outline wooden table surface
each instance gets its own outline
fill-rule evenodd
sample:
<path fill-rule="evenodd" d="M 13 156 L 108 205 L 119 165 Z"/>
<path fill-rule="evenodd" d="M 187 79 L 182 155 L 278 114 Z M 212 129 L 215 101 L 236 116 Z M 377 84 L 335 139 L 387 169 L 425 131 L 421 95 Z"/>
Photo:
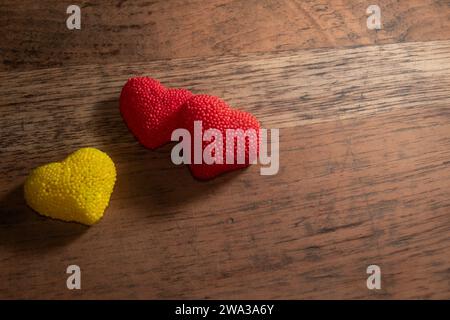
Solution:
<path fill-rule="evenodd" d="M 68 30 L 65 23 L 68 1 L 4 1 L 0 3 L 0 178 L 0 298 L 104 298 L 135 299 L 192 298 L 359 299 L 450 298 L 450 2 L 435 0 L 379 0 L 383 29 L 377 31 L 366 28 L 366 9 L 373 1 L 352 0 L 286 1 L 253 0 L 167 1 L 81 1 L 82 30 Z M 280 128 L 280 172 L 274 176 L 260 176 L 258 165 L 205 182 L 194 180 L 186 167 L 173 165 L 170 160 L 171 145 L 151 152 L 136 142 L 123 123 L 117 106 L 121 88 L 128 78 L 135 75 L 153 76 L 167 85 L 219 96 L 234 106 L 254 113 L 265 128 Z M 118 179 L 104 218 L 94 227 L 56 221 L 39 216 L 24 204 L 23 183 L 31 169 L 48 162 L 59 160 L 81 147 L 93 146 L 107 152 L 117 164 Z M 66 268 L 73 263 L 81 267 L 82 290 L 66 289 Z M 366 267 L 373 263 L 381 267 L 382 289 L 368 291 Z"/>

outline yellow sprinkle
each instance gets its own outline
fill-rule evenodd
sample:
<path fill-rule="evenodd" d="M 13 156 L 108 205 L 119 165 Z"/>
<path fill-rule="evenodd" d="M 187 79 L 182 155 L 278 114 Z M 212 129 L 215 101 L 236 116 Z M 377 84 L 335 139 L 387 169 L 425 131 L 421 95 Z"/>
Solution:
<path fill-rule="evenodd" d="M 114 163 L 106 153 L 94 148 L 82 148 L 68 156 L 64 161 L 51 163 L 37 168 L 31 172 L 26 181 L 24 187 L 25 198 L 28 205 L 42 215 L 66 221 L 76 221 L 90 226 L 101 218 L 108 204 L 116 179 L 116 172 Z"/>

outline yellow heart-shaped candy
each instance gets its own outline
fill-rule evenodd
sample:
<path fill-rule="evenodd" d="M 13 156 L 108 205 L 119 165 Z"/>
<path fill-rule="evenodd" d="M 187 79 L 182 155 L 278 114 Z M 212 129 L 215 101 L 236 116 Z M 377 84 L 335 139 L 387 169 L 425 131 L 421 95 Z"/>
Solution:
<path fill-rule="evenodd" d="M 53 218 L 68 221 L 74 221 L 88 225 L 92 225 L 100 219 L 109 202 L 116 178 L 116 172 L 114 163 L 106 153 L 94 148 L 82 148 L 68 156 L 65 160 L 41 166 L 32 171 L 25 183 L 24 188 L 25 198 L 28 205 L 40 214 Z"/>

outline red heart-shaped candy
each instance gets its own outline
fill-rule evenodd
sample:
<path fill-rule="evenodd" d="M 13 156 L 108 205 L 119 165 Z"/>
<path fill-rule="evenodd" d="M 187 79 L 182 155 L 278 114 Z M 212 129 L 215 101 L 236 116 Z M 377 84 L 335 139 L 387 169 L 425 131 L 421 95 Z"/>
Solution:
<path fill-rule="evenodd" d="M 170 89 L 166 88 L 157 80 L 147 77 L 136 77 L 128 80 L 121 92 L 120 101 L 120 110 L 123 118 L 129 129 L 139 141 L 146 147 L 150 149 L 154 149 L 170 141 L 172 131 L 178 127 L 178 116 L 181 105 L 194 95 L 190 91 L 183 89 Z"/>
<path fill-rule="evenodd" d="M 189 164 L 190 169 L 194 177 L 203 180 L 210 179 L 222 173 L 246 167 L 255 161 L 259 153 L 259 135 L 260 125 L 257 119 L 250 113 L 234 109 L 217 97 L 206 95 L 196 95 L 189 99 L 183 106 L 180 111 L 180 121 L 181 127 L 186 129 L 190 132 L 191 140 L 191 164 Z M 201 145 L 201 156 L 195 164 L 195 139 L 201 139 L 209 129 L 215 129 L 209 131 Z M 212 156 L 213 163 L 205 161 L 204 154 Z M 201 134 L 201 138 L 195 137 L 196 132 Z M 213 143 L 217 143 L 216 147 L 211 147 Z M 201 121 L 201 128 L 199 131 L 199 121 Z M 227 162 L 228 155 L 232 161 Z M 239 139 L 242 143 L 240 148 Z M 197 124 L 197 130 L 194 128 Z M 217 149 L 219 153 L 216 154 Z"/>

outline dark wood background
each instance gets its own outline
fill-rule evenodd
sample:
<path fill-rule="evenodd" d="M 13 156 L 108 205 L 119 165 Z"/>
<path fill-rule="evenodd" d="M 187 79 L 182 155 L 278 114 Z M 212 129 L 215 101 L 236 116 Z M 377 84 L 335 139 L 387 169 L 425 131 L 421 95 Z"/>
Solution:
<path fill-rule="evenodd" d="M 78 1 L 82 12 L 82 30 L 68 31 L 65 24 L 67 1 L 9 1 L 0 2 L 0 176 L 0 298 L 286 298 L 290 299 L 319 298 L 450 298 L 450 2 L 426 0 L 380 0 L 383 30 L 375 31 L 366 29 L 366 8 L 374 1 L 279 1 L 257 0 L 243 1 Z M 280 172 L 274 176 L 260 176 L 258 165 L 205 182 L 194 181 L 187 168 L 174 166 L 170 161 L 170 145 L 153 152 L 143 148 L 129 134 L 118 112 L 118 97 L 123 83 L 133 75 L 151 75 L 169 86 L 187 87 L 195 93 L 216 94 L 235 106 L 254 113 L 266 128 L 280 128 Z M 24 204 L 22 185 L 28 173 L 38 165 L 59 160 L 81 147 L 94 146 L 110 154 L 117 166 L 118 180 L 108 209 L 102 221 L 91 228 L 47 219 L 36 214 Z M 82 267 L 82 289 L 70 291 L 66 288 L 66 267 L 72 263 Z M 366 289 L 366 267 L 372 263 L 382 267 L 382 290 Z"/>

